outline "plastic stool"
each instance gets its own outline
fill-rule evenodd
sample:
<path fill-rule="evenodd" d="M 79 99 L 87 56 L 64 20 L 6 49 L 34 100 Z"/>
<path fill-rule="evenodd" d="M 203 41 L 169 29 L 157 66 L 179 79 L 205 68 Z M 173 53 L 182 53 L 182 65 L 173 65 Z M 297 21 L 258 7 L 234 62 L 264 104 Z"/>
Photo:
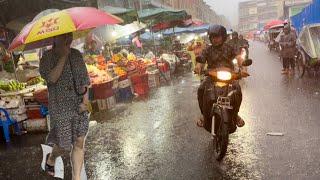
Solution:
<path fill-rule="evenodd" d="M 20 128 L 16 120 L 11 119 L 8 112 L 5 109 L 1 108 L 0 109 L 0 113 L 4 113 L 6 120 L 1 119 L 1 116 L 0 119 L 0 127 L 2 126 L 4 134 L 4 137 L 7 143 L 10 142 L 10 135 L 9 126 L 14 125 L 14 129 L 16 134 L 21 134 Z"/>
<path fill-rule="evenodd" d="M 40 110 L 42 117 L 46 117 L 49 113 L 48 112 L 48 108 L 46 106 L 42 105 L 41 104 Z"/>

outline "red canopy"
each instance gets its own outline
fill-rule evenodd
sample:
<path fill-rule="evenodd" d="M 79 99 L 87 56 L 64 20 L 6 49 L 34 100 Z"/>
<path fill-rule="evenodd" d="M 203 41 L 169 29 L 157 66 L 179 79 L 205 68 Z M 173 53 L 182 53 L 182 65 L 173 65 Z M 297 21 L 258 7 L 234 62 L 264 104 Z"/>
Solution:
<path fill-rule="evenodd" d="M 264 27 L 264 30 L 269 30 L 271 27 L 283 24 L 286 23 L 282 20 L 273 20 L 271 21 L 270 21 L 267 23 L 266 24 Z"/>
<path fill-rule="evenodd" d="M 204 24 L 202 21 L 198 20 L 194 20 L 191 18 L 190 18 L 186 20 L 182 20 L 172 21 L 156 24 L 156 25 L 152 27 L 152 30 L 155 32 L 162 30 L 163 30 L 175 27 L 177 26 L 178 27 L 183 27 L 196 26 L 200 26 Z"/>

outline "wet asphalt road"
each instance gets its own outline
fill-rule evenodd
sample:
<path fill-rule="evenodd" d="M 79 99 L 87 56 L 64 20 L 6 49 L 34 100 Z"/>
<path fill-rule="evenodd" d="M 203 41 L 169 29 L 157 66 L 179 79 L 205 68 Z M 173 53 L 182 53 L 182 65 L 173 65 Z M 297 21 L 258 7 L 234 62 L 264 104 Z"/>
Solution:
<path fill-rule="evenodd" d="M 281 64 L 276 54 L 268 52 L 265 45 L 256 42 L 251 44 L 251 56 L 254 60 L 254 64 L 249 68 L 251 77 L 241 82 L 244 97 L 240 113 L 246 121 L 246 126 L 238 130 L 231 138 L 227 156 L 222 163 L 217 163 L 213 156 L 213 148 L 211 135 L 195 125 L 195 119 L 199 116 L 199 112 L 196 99 L 196 91 L 200 81 L 190 73 L 175 78 L 170 85 L 154 90 L 148 99 L 137 100 L 128 104 L 120 104 L 113 111 L 95 114 L 92 119 L 97 121 L 97 124 L 91 127 L 87 140 L 86 167 L 90 179 L 98 180 L 113 179 L 270 179 L 320 179 L 320 123 L 319 119 L 320 111 L 320 84 L 318 78 L 306 78 L 300 79 L 293 76 L 280 76 Z M 0 143 L 0 179 L 51 179 L 39 172 L 39 166 L 41 159 L 41 150 L 39 144 L 45 140 L 45 134 L 14 136 L 12 144 L 5 146 L 1 138 Z M 280 132 L 285 134 L 281 137 L 267 136 L 267 132 Z M 70 172 L 70 167 L 68 163 L 66 171 Z M 70 173 L 66 174 L 66 179 L 70 179 Z M 65 161 L 69 160 L 66 155 Z"/>

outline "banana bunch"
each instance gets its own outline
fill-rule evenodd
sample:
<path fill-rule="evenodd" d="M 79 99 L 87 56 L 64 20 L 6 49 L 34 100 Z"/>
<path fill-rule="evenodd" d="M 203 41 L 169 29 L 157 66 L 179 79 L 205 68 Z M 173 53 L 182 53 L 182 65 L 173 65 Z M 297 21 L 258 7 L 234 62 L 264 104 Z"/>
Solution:
<path fill-rule="evenodd" d="M 21 83 L 16 81 L 11 81 L 8 83 L 4 82 L 0 82 L 0 89 L 4 90 L 5 91 L 17 91 L 22 90 L 26 88 L 26 84 L 25 83 Z"/>
<path fill-rule="evenodd" d="M 6 91 L 7 91 L 7 83 L 3 81 L 0 81 L 0 89 Z"/>
<path fill-rule="evenodd" d="M 29 86 L 39 84 L 41 83 L 42 84 L 46 83 L 44 82 L 46 81 L 39 76 L 34 78 L 33 78 L 28 81 L 27 84 Z"/>

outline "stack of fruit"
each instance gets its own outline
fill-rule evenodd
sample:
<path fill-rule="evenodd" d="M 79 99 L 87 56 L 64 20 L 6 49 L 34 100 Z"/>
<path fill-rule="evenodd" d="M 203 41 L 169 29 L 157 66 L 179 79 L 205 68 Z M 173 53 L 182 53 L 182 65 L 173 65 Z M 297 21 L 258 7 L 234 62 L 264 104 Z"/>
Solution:
<path fill-rule="evenodd" d="M 117 63 L 123 59 L 123 55 L 120 53 L 113 55 L 112 58 L 112 62 Z"/>
<path fill-rule="evenodd" d="M 99 56 L 96 58 L 97 64 L 98 69 L 102 70 L 106 70 L 107 66 L 105 59 L 103 56 Z"/>
<path fill-rule="evenodd" d="M 39 76 L 34 78 L 33 78 L 28 81 L 27 82 L 28 87 L 29 86 L 39 84 L 45 84 L 45 80 L 43 79 Z"/>
<path fill-rule="evenodd" d="M 99 70 L 96 66 L 92 65 L 87 65 L 87 68 L 91 83 L 94 84 L 98 84 L 100 83 L 112 81 L 112 77 L 104 70 Z"/>
<path fill-rule="evenodd" d="M 21 83 L 17 81 L 13 81 L 7 82 L 0 81 L 0 89 L 4 90 L 5 91 L 17 91 L 22 90 L 26 88 L 26 84 L 25 83 Z"/>
<path fill-rule="evenodd" d="M 114 71 L 117 75 L 118 76 L 120 77 L 123 76 L 127 75 L 127 72 L 123 69 L 125 68 L 120 67 L 116 67 L 115 66 Z"/>
<path fill-rule="evenodd" d="M 136 61 L 137 60 L 136 56 L 132 53 L 130 53 L 130 55 L 129 53 L 127 57 L 128 61 Z"/>

